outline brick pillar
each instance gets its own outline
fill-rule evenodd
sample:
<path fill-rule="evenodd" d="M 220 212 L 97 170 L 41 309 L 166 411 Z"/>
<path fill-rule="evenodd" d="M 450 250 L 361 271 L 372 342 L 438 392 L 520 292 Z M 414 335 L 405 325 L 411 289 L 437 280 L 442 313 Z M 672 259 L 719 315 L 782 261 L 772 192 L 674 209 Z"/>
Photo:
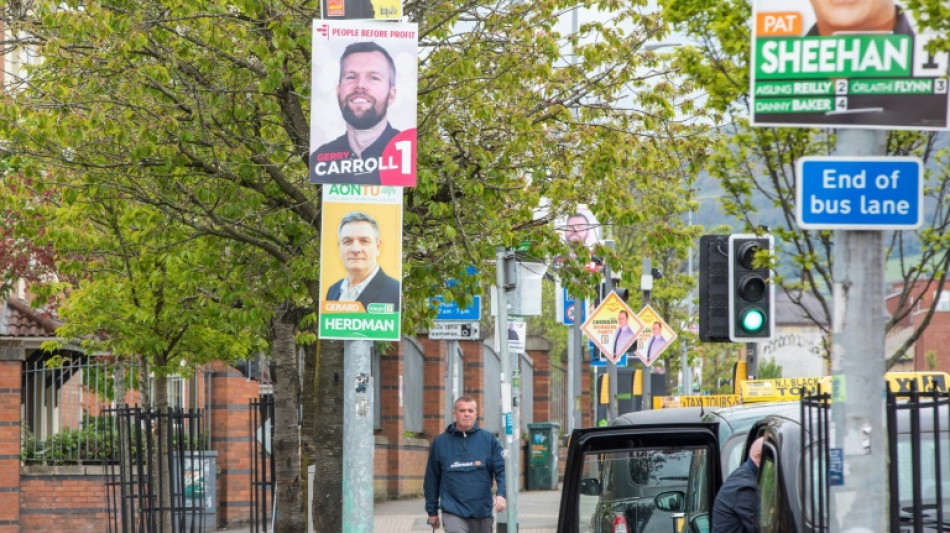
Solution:
<path fill-rule="evenodd" d="M 8 354 L 0 349 L 0 501 L 4 501 L 0 508 L 0 533 L 20 533 L 20 506 L 21 502 L 20 487 L 20 440 L 21 422 L 20 417 L 22 360 L 11 357 L 11 361 L 3 357 Z"/>
<path fill-rule="evenodd" d="M 484 403 L 485 387 L 484 354 L 483 345 L 481 340 L 470 340 L 466 341 L 458 341 L 459 346 L 463 354 L 463 379 L 464 383 L 463 394 L 474 398 L 480 408 Z"/>
<path fill-rule="evenodd" d="M 423 350 L 424 383 L 423 408 L 423 426 L 425 438 L 431 442 L 435 437 L 443 431 L 445 418 L 444 407 L 446 399 L 446 385 L 445 381 L 447 369 L 447 345 L 446 341 L 431 340 L 426 337 L 421 336 L 417 338 Z"/>
<path fill-rule="evenodd" d="M 534 398 L 529 400 L 533 402 L 534 422 L 545 422 L 554 421 L 550 401 L 552 394 L 551 385 L 550 362 L 552 343 L 542 336 L 528 335 L 526 346 L 528 355 L 532 358 L 534 365 L 533 388 Z M 558 397 L 564 398 L 566 391 L 562 391 Z"/>
<path fill-rule="evenodd" d="M 396 344 L 397 349 L 380 355 L 380 375 L 376 379 L 380 380 L 380 398 L 381 430 L 376 430 L 374 461 L 374 498 L 379 500 L 401 496 L 400 486 L 401 480 L 399 451 L 404 430 L 403 409 L 400 403 L 400 378 L 404 373 L 403 341 Z"/>
<path fill-rule="evenodd" d="M 218 502 L 218 525 L 224 525 L 248 522 L 250 518 L 251 460 L 254 430 L 251 426 L 251 414 L 250 401 L 260 397 L 259 382 L 249 381 L 232 367 L 220 362 L 212 363 L 211 382 L 211 448 L 218 452 L 217 463 L 219 472 L 217 488 Z"/>

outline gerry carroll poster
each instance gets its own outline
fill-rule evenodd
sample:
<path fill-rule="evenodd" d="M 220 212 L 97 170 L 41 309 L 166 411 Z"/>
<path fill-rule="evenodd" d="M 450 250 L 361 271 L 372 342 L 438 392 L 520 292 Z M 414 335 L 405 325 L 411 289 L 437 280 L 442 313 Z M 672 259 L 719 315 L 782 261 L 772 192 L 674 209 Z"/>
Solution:
<path fill-rule="evenodd" d="M 362 184 L 410 187 L 415 185 L 417 142 L 416 132 L 418 33 L 417 24 L 377 21 L 315 20 L 313 28 L 313 53 L 310 153 L 310 182 L 322 184 Z"/>
<path fill-rule="evenodd" d="M 759 126 L 822 126 L 891 129 L 948 129 L 948 52 L 930 53 L 925 48 L 934 35 L 921 33 L 910 13 L 896 0 L 754 0 L 751 68 L 752 124 Z"/>

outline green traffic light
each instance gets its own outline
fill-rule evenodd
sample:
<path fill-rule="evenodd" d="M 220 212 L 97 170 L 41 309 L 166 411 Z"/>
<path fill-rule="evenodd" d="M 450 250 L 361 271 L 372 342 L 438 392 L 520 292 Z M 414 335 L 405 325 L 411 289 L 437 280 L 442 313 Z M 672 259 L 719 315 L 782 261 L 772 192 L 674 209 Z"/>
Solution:
<path fill-rule="evenodd" d="M 746 332 L 752 334 L 760 332 L 765 327 L 765 314 L 761 309 L 755 308 L 750 308 L 743 312 L 740 318 L 740 324 L 742 329 Z"/>

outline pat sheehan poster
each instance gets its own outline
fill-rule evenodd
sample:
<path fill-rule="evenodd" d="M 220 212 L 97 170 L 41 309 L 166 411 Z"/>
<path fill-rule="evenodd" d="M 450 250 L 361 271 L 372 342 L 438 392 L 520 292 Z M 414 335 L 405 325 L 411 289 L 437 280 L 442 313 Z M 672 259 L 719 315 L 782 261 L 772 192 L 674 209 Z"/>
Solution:
<path fill-rule="evenodd" d="M 930 53 L 925 47 L 935 36 L 920 31 L 910 12 L 897 0 L 753 0 L 753 33 L 751 66 L 752 124 L 758 126 L 846 127 L 850 128 L 936 130 L 948 128 L 948 52 Z"/>
<path fill-rule="evenodd" d="M 321 300 L 320 305 L 319 338 L 347 340 L 366 339 L 388 341 L 398 341 L 400 337 L 402 259 L 402 189 L 397 187 L 335 184 L 323 187 L 320 277 Z"/>
<path fill-rule="evenodd" d="M 315 20 L 313 27 L 309 176 L 312 184 L 361 184 L 412 187 L 416 184 L 417 122 L 418 33 L 417 24 L 379 21 Z"/>

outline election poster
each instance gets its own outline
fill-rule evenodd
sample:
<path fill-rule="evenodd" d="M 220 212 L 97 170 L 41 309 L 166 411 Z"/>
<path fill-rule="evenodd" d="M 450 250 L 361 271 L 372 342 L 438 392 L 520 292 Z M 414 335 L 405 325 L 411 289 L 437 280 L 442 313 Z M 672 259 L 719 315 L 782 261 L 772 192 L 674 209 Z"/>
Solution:
<path fill-rule="evenodd" d="M 598 349 L 610 361 L 615 364 L 630 350 L 645 325 L 638 317 L 615 292 L 610 292 L 599 306 L 591 312 L 590 316 L 581 327 L 582 332 L 590 338 Z"/>
<path fill-rule="evenodd" d="M 753 126 L 844 127 L 848 128 L 938 130 L 948 128 L 948 66 L 950 55 L 946 52 L 930 53 L 926 46 L 935 36 L 918 30 L 910 12 L 893 0 L 856 0 L 848 2 L 833 0 L 753 0 L 753 32 L 750 86 Z"/>
<path fill-rule="evenodd" d="M 417 137 L 417 85 L 418 31 L 417 24 L 367 20 L 315 20 L 313 26 L 311 119 L 309 173 L 311 184 L 360 184 L 411 187 L 416 183 Z"/>
<path fill-rule="evenodd" d="M 320 249 L 320 308 L 319 335 L 321 339 L 398 341 L 400 336 L 401 285 L 402 277 L 402 189 L 397 187 L 335 184 L 323 187 L 322 227 Z"/>
<path fill-rule="evenodd" d="M 677 338 L 677 334 L 650 305 L 646 305 L 637 315 L 644 327 L 640 332 L 637 345 L 636 354 L 645 366 L 651 366 L 659 357 Z"/>
<path fill-rule="evenodd" d="M 362 19 L 397 20 L 402 18 L 402 7 L 401 0 L 322 0 L 322 19 Z"/>

